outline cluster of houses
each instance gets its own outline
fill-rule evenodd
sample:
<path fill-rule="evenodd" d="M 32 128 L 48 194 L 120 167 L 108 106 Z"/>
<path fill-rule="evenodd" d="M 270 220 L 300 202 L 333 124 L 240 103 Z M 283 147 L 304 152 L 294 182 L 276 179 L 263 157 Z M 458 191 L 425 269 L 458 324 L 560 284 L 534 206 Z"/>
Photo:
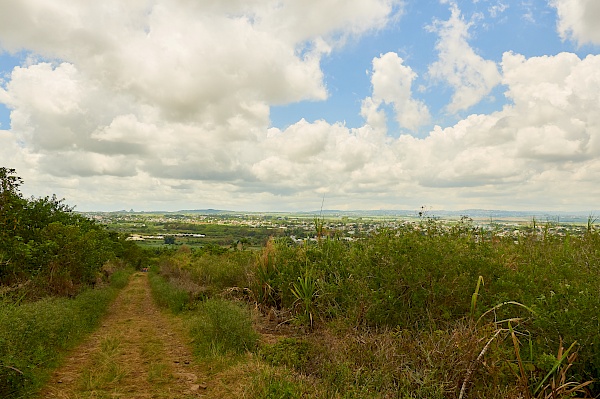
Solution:
<path fill-rule="evenodd" d="M 166 236 L 179 237 L 202 238 L 206 236 L 203 234 L 198 234 L 178 233 L 173 234 L 163 235 L 145 235 L 133 234 L 125 240 L 131 241 L 135 241 L 156 240 L 163 240 Z"/>

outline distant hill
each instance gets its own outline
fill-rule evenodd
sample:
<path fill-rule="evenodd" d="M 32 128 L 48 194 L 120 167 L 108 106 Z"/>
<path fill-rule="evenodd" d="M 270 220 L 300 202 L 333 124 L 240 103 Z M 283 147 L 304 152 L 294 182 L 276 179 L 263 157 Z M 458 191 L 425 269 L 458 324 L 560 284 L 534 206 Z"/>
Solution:
<path fill-rule="evenodd" d="M 207 215 L 222 214 L 239 214 L 240 212 L 226 210 L 208 209 L 200 209 L 198 210 L 182 210 L 174 212 L 169 212 L 172 213 L 195 214 Z"/>

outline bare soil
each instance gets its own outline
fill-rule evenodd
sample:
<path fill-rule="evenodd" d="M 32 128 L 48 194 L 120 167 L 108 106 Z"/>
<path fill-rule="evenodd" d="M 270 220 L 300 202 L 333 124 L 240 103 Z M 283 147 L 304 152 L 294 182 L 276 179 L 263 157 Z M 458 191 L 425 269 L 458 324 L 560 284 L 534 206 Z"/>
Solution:
<path fill-rule="evenodd" d="M 55 371 L 47 386 L 39 393 L 39 398 L 77 399 L 82 398 L 179 398 L 220 397 L 219 392 L 212 392 L 200 367 L 193 362 L 192 354 L 180 324 L 172 317 L 161 312 L 151 299 L 147 275 L 143 273 L 136 273 L 131 278 L 128 286 L 121 291 L 98 330 L 72 353 L 61 368 Z"/>

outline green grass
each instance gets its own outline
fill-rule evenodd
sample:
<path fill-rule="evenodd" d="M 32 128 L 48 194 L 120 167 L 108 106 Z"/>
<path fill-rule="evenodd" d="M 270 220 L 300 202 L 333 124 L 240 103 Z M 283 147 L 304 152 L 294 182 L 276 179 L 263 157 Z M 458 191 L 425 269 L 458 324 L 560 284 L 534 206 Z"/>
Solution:
<path fill-rule="evenodd" d="M 113 386 L 118 385 L 121 380 L 127 376 L 127 371 L 118 363 L 117 359 L 121 352 L 121 343 L 119 338 L 115 337 L 109 337 L 102 340 L 100 347 L 100 351 L 93 356 L 92 362 L 91 366 L 83 371 L 78 380 L 81 390 L 86 391 L 100 391 L 105 390 L 107 386 Z"/>
<path fill-rule="evenodd" d="M 121 270 L 112 275 L 111 286 L 100 289 L 88 289 L 73 299 L 59 298 L 47 298 L 33 303 L 13 304 L 5 302 L 0 303 L 0 397 L 9 398 L 28 397 L 43 385 L 52 369 L 58 366 L 65 351 L 75 346 L 88 334 L 96 328 L 100 319 L 105 313 L 108 306 L 115 297 L 118 291 L 126 282 L 132 270 Z"/>
<path fill-rule="evenodd" d="M 258 336 L 253 329 L 249 311 L 243 306 L 230 301 L 214 298 L 202 302 L 189 320 L 191 334 L 194 341 L 195 352 L 200 356 L 209 358 L 220 355 L 234 354 L 242 354 L 248 351 L 255 350 L 257 346 Z"/>
<path fill-rule="evenodd" d="M 189 293 L 182 289 L 179 289 L 170 284 L 168 280 L 157 274 L 156 270 L 151 270 L 148 276 L 153 299 L 161 307 L 167 308 L 174 313 L 179 313 L 189 306 L 191 297 Z"/>
<path fill-rule="evenodd" d="M 277 373 L 272 370 L 265 370 L 257 374 L 253 380 L 249 390 L 248 397 L 251 399 L 294 399 L 303 397 L 304 390 L 302 385 L 294 381 L 293 377 L 288 374 Z"/>

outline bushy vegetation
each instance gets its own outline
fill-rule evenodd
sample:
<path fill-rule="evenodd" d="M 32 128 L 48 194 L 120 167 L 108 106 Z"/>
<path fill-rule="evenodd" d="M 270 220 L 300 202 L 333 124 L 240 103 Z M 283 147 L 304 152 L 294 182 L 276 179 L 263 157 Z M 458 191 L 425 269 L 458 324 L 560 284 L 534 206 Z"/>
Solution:
<path fill-rule="evenodd" d="M 151 288 L 152 296 L 157 305 L 168 309 L 174 313 L 179 313 L 190 305 L 191 298 L 190 293 L 180 288 L 178 288 L 169 283 L 169 281 L 154 272 L 149 274 L 149 281 Z"/>
<path fill-rule="evenodd" d="M 76 213 L 55 196 L 27 199 L 18 191 L 23 182 L 14 169 L 0 167 L 0 282 L 4 293 L 14 292 L 18 295 L 25 290 L 29 299 L 35 299 L 48 295 L 71 296 L 77 294 L 81 289 L 95 284 L 103 279 L 102 267 L 107 261 L 118 257 L 131 262 L 139 263 L 142 256 L 139 249 L 114 233 L 107 232 L 105 228 Z"/>
<path fill-rule="evenodd" d="M 198 300 L 219 296 L 248 300 L 279 323 L 291 322 L 297 328 L 294 337 L 260 348 L 259 353 L 270 365 L 294 371 L 298 385 L 281 384 L 282 396 L 295 391 L 306 393 L 306 377 L 311 380 L 310 397 L 495 398 L 540 397 L 589 397 L 600 393 L 599 385 L 590 383 L 600 376 L 600 328 L 598 322 L 600 311 L 600 237 L 591 224 L 583 237 L 550 235 L 547 230 L 534 225 L 518 239 L 502 237 L 477 229 L 466 219 L 451 227 L 430 218 L 392 230 L 383 230 L 367 238 L 352 242 L 325 236 L 300 246 L 283 239 L 270 240 L 260 253 L 229 253 L 208 259 L 205 254 L 181 253 L 163 261 L 162 268 L 181 287 L 202 287 Z M 257 378 L 258 391 L 271 395 L 275 379 Z"/>

